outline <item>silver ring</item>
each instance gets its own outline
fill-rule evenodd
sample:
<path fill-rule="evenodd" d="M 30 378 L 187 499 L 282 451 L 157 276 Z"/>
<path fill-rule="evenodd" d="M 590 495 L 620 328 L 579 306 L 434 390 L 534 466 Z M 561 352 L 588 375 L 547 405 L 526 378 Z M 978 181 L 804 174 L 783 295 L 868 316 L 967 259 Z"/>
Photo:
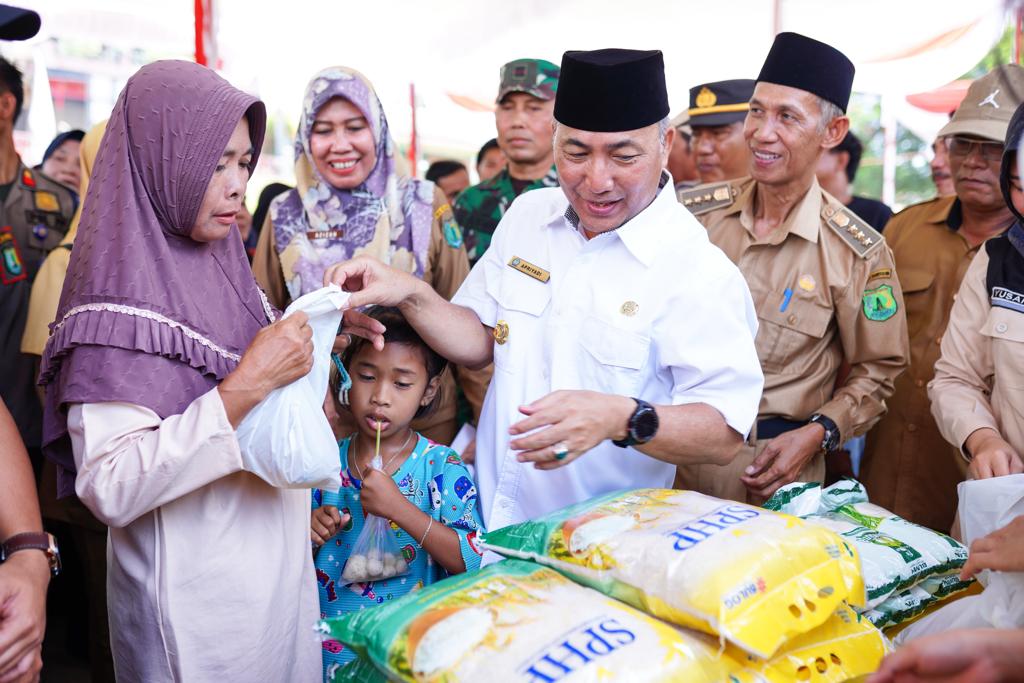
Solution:
<path fill-rule="evenodd" d="M 554 446 L 554 456 L 555 460 L 560 461 L 564 460 L 568 455 L 570 450 L 568 444 L 564 441 L 559 443 Z"/>

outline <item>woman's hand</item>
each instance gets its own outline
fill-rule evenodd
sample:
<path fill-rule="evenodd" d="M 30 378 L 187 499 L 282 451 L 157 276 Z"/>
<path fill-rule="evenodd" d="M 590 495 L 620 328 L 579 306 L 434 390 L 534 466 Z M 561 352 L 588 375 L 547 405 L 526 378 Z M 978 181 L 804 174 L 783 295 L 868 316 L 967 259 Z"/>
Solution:
<path fill-rule="evenodd" d="M 1024 516 L 1019 516 L 1007 525 L 973 542 L 970 547 L 969 557 L 962 569 L 960 576 L 961 580 L 967 580 L 974 577 L 981 570 L 990 570 L 1008 572 L 1024 572 Z"/>
<path fill-rule="evenodd" d="M 286 385 L 306 375 L 312 367 L 313 359 L 312 330 L 308 324 L 308 316 L 301 311 L 261 329 L 242 357 L 237 367 L 224 380 L 218 388 L 231 424 L 236 427 L 250 410 L 273 390 Z"/>

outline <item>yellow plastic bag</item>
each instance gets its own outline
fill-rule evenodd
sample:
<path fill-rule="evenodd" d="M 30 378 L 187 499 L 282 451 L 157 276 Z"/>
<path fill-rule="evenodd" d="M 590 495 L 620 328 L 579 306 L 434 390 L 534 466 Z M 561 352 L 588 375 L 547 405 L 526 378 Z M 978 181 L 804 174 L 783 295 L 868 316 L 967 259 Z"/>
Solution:
<path fill-rule="evenodd" d="M 863 606 L 865 598 L 857 552 L 832 532 L 791 516 L 688 491 L 643 489 L 610 494 L 560 511 L 546 517 L 486 533 L 483 547 L 508 556 L 531 559 L 555 568 L 585 584 L 675 624 L 721 636 L 756 657 L 770 658 L 787 640 L 822 625 L 844 600 Z"/>
<path fill-rule="evenodd" d="M 744 683 L 766 681 L 770 683 L 785 683 L 804 681 L 819 683 L 837 683 L 875 672 L 884 657 L 892 648 L 887 638 L 868 621 L 846 606 L 841 606 L 823 625 L 786 643 L 773 657 L 767 660 L 757 660 L 730 646 L 727 653 L 743 670 L 734 674 L 734 680 Z"/>

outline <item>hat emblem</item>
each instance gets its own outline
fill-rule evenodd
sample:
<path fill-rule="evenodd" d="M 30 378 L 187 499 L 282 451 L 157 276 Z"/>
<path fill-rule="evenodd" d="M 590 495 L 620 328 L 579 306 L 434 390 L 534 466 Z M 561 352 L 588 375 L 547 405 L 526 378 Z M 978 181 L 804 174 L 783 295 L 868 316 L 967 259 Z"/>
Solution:
<path fill-rule="evenodd" d="M 707 86 L 703 86 L 702 88 L 695 98 L 695 103 L 698 108 L 706 108 L 714 106 L 717 102 L 717 97 L 714 92 L 710 90 Z"/>
<path fill-rule="evenodd" d="M 1001 89 L 997 88 L 981 101 L 978 104 L 979 107 L 990 105 L 996 109 L 1000 109 L 1000 105 L 995 98 L 999 94 Z"/>

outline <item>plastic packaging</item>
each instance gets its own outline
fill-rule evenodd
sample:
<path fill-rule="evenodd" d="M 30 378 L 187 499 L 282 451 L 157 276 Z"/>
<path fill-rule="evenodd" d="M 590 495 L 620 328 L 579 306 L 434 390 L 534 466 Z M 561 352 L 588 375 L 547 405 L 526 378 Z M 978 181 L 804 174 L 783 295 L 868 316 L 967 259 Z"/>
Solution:
<path fill-rule="evenodd" d="M 551 569 L 527 562 L 507 559 L 476 572 L 443 580 L 397 600 L 321 622 L 323 637 L 340 640 L 394 680 L 448 683 L 513 680 L 534 683 L 568 682 L 665 683 L 680 681 L 695 683 L 728 681 L 737 668 L 728 656 L 720 655 L 708 638 L 683 632 L 590 589 L 577 585 Z"/>
<path fill-rule="evenodd" d="M 508 556 L 530 559 L 551 566 L 585 584 L 668 621 L 722 637 L 758 658 L 770 658 L 785 641 L 822 625 L 844 600 L 863 606 L 864 592 L 857 553 L 832 532 L 790 516 L 689 491 L 641 489 L 606 495 L 535 520 L 485 533 L 483 547 Z"/>
<path fill-rule="evenodd" d="M 795 483 L 782 488 L 764 504 L 766 508 L 796 515 L 812 523 L 832 530 L 857 548 L 862 564 L 862 572 L 867 594 L 866 607 L 870 609 L 878 606 L 895 594 L 909 589 L 930 577 L 958 570 L 966 560 L 967 549 L 949 536 L 909 522 L 878 506 L 871 504 L 862 485 L 854 480 L 844 480 L 825 488 L 816 483 Z M 918 593 L 912 592 L 902 597 L 902 601 L 912 601 Z M 905 613 L 907 609 L 899 608 L 892 613 Z"/>
<path fill-rule="evenodd" d="M 341 487 L 337 442 L 322 408 L 328 386 L 331 362 L 330 355 L 342 316 L 342 308 L 350 296 L 334 284 L 305 295 L 294 301 L 285 311 L 285 319 L 299 311 L 307 313 L 313 333 L 313 367 L 307 375 L 271 392 L 242 420 L 236 431 L 244 469 L 255 474 L 271 485 L 281 488 L 319 488 L 335 490 Z"/>
<path fill-rule="evenodd" d="M 342 573 L 342 580 L 346 583 L 363 583 L 387 579 L 405 574 L 409 571 L 408 565 L 390 525 L 389 520 L 367 513 L 363 528 L 352 549 Z M 374 469 L 382 470 L 382 462 L 380 451 L 380 427 L 378 424 L 376 447 L 376 452 L 370 466 Z"/>

